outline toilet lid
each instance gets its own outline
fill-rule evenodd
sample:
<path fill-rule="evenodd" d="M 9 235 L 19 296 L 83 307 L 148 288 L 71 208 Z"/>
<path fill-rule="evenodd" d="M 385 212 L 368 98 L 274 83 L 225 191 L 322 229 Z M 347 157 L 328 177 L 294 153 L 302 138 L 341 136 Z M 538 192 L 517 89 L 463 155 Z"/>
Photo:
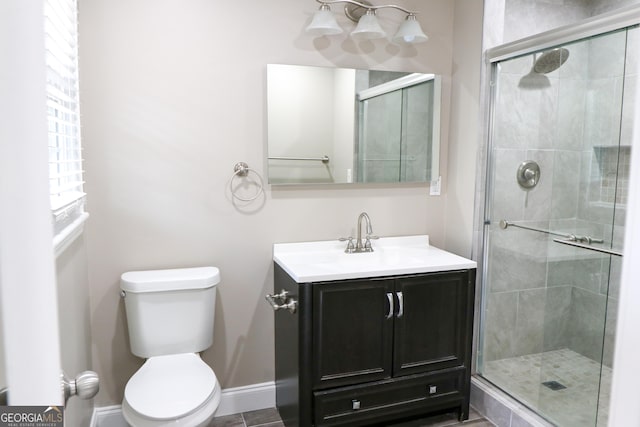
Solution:
<path fill-rule="evenodd" d="M 131 408 L 143 416 L 153 419 L 172 419 L 184 416 L 195 410 L 208 399 L 215 387 L 217 380 L 213 370 L 195 353 L 161 356 L 149 358 L 127 383 L 125 390 L 125 399 Z"/>

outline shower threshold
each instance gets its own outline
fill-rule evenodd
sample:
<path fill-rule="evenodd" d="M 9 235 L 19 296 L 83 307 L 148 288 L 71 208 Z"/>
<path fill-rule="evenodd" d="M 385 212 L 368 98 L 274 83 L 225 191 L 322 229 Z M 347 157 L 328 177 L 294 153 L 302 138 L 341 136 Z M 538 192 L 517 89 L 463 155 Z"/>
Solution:
<path fill-rule="evenodd" d="M 551 351 L 485 362 L 483 377 L 503 390 L 543 417 L 562 427 L 607 426 L 611 378 L 611 369 L 578 353 L 568 349 Z"/>

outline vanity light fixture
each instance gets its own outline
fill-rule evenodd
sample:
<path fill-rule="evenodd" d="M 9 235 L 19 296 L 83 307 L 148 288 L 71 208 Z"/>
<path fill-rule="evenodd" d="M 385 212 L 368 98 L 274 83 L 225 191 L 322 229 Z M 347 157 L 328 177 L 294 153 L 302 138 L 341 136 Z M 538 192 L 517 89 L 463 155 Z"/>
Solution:
<path fill-rule="evenodd" d="M 376 14 L 378 9 L 391 8 L 399 10 L 407 14 L 406 18 L 399 28 L 397 32 L 391 39 L 396 44 L 412 44 L 424 42 L 428 40 L 416 18 L 417 13 L 396 5 L 373 5 L 367 1 L 345 0 L 315 0 L 321 5 L 319 9 L 314 15 L 310 23 L 306 28 L 306 32 L 316 36 L 322 36 L 342 34 L 343 30 L 338 24 L 331 10 L 330 4 L 347 3 L 345 7 L 345 15 L 353 21 L 358 23 L 356 27 L 350 34 L 354 39 L 361 40 L 377 39 L 386 37 L 386 33 L 379 24 Z"/>
<path fill-rule="evenodd" d="M 351 33 L 351 37 L 357 40 L 365 40 L 378 39 L 386 37 L 386 34 L 380 25 L 376 16 L 376 11 L 373 9 L 368 9 L 365 14 L 360 18 L 356 27 Z"/>
<path fill-rule="evenodd" d="M 324 3 L 323 3 L 318 11 L 313 15 L 312 21 L 306 29 L 306 32 L 317 36 L 330 35 L 334 35 L 343 33 L 343 29 L 338 24 L 332 13 L 329 5 Z"/>

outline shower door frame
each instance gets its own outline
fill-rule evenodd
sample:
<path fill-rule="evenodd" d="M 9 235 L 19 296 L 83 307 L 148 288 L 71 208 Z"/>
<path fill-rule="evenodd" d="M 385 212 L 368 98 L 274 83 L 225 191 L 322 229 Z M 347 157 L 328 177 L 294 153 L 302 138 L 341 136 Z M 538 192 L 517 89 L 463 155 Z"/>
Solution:
<path fill-rule="evenodd" d="M 486 256 L 488 243 L 486 221 L 486 208 L 490 203 L 493 189 L 491 183 L 491 158 L 490 154 L 495 102 L 495 97 L 497 93 L 496 70 L 495 64 L 499 62 L 551 48 L 635 26 L 640 25 L 640 4 L 623 8 L 582 21 L 578 23 L 557 28 L 488 49 L 483 54 L 484 63 L 481 94 L 483 109 L 481 145 L 479 151 L 477 181 L 480 187 L 475 193 L 483 192 L 482 196 L 476 198 L 475 215 L 475 242 L 474 252 L 478 255 L 474 257 L 478 262 L 478 281 L 476 285 L 476 293 L 479 297 L 476 303 L 475 315 L 474 346 L 472 365 L 472 373 L 477 374 L 478 355 L 481 348 L 480 338 L 485 326 L 483 313 L 486 307 L 486 301 L 484 289 L 487 282 L 488 260 Z M 611 408 L 616 403 L 614 394 L 610 403 Z M 625 272 L 623 271 L 621 280 L 625 281 Z M 635 116 L 640 119 L 640 108 Z M 636 94 L 640 99 L 640 86 Z M 614 381 L 613 388 L 617 387 Z M 639 139 L 640 135 L 633 138 Z"/>

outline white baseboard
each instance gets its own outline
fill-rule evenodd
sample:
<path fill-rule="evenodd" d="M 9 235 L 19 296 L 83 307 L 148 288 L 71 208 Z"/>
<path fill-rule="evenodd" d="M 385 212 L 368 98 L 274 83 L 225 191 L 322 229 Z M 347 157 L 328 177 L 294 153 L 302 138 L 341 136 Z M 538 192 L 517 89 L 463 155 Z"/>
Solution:
<path fill-rule="evenodd" d="M 222 390 L 220 404 L 215 414 L 216 417 L 262 409 L 275 407 L 275 384 L 273 381 L 245 386 L 225 389 Z M 113 405 L 115 406 L 100 407 L 94 408 L 93 414 L 91 420 L 90 427 L 128 427 L 122 415 L 121 405 Z"/>
<path fill-rule="evenodd" d="M 216 412 L 216 416 L 221 416 L 250 411 L 275 407 L 276 400 L 275 391 L 275 381 L 268 382 L 233 388 L 223 389 L 222 391 L 220 404 Z"/>
<path fill-rule="evenodd" d="M 91 418 L 90 427 L 128 427 L 128 426 L 122 414 L 121 405 L 113 405 L 115 406 L 100 407 L 94 408 L 93 414 Z"/>

